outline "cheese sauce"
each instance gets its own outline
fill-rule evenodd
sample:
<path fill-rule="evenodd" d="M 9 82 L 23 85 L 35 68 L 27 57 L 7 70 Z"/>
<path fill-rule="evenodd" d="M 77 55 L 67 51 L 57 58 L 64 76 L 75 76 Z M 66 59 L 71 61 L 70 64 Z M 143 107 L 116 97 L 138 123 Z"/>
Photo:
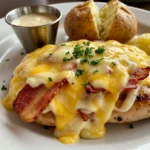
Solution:
<path fill-rule="evenodd" d="M 12 24 L 20 26 L 24 26 L 29 27 L 43 25 L 50 23 L 51 23 L 57 19 L 57 17 L 53 15 L 45 13 L 34 13 L 32 14 L 28 14 L 20 17 L 12 21 Z"/>
<path fill-rule="evenodd" d="M 53 86 L 56 82 L 60 82 L 65 78 L 69 83 L 59 91 L 59 92 L 53 99 L 49 105 L 42 113 L 45 114 L 51 111 L 55 114 L 55 135 L 61 142 L 69 144 L 70 143 L 74 143 L 78 141 L 80 137 L 91 139 L 100 138 L 105 135 L 105 124 L 109 119 L 117 101 L 120 94 L 127 84 L 129 79 L 129 75 L 134 72 L 137 67 L 146 68 L 150 63 L 150 57 L 146 53 L 135 47 L 121 44 L 115 41 L 102 42 L 93 42 L 86 44 L 84 43 L 89 41 L 81 40 L 79 41 L 69 42 L 64 45 L 48 45 L 29 54 L 24 58 L 20 64 L 15 70 L 13 79 L 12 79 L 8 95 L 6 97 L 3 102 L 3 105 L 8 109 L 13 109 L 13 103 L 19 91 L 27 84 L 34 88 L 42 84 L 49 88 Z M 90 55 L 89 59 L 90 61 L 95 60 L 100 60 L 98 64 L 86 63 L 81 63 L 82 57 L 73 58 L 74 50 L 77 45 L 82 47 L 84 50 L 88 49 L 92 49 L 92 58 Z M 138 89 L 132 91 L 129 95 L 124 105 L 119 109 L 128 110 L 132 107 L 135 100 Z M 93 93 L 87 94 L 85 90 L 84 84 L 88 82 L 95 88 L 101 88 L 105 89 L 105 92 Z M 84 111 L 87 113 L 93 113 L 92 119 L 85 121 L 81 117 L 78 112 L 79 109 Z M 95 51 L 98 47 L 102 47 L 106 50 L 100 54 L 95 53 Z M 84 70 L 78 77 L 77 75 L 77 69 Z M 51 76 L 52 80 L 50 83 L 47 79 Z M 131 104 L 129 99 L 132 99 Z M 66 57 L 68 58 L 66 61 Z"/>

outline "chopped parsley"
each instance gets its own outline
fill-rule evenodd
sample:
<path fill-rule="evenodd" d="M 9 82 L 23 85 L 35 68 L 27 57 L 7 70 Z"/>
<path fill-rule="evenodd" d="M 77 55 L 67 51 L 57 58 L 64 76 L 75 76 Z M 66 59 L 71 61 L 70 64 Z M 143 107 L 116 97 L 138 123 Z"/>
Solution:
<path fill-rule="evenodd" d="M 1 90 L 8 90 L 6 89 L 8 88 L 3 85 L 1 88 Z"/>
<path fill-rule="evenodd" d="M 84 47 L 79 44 L 78 44 L 76 45 L 75 45 L 73 53 L 73 55 L 76 59 L 82 57 L 84 53 L 83 49 L 81 48 Z"/>
<path fill-rule="evenodd" d="M 83 42 L 83 44 L 89 46 L 90 45 L 90 41 L 86 42 Z"/>
<path fill-rule="evenodd" d="M 84 72 L 84 70 L 82 70 L 78 69 L 75 74 L 77 77 L 83 74 Z"/>
<path fill-rule="evenodd" d="M 64 57 L 63 60 L 64 62 L 68 61 L 73 60 L 73 57 L 69 57 L 71 58 Z"/>
<path fill-rule="evenodd" d="M 133 124 L 129 124 L 129 128 L 132 129 L 134 128 L 134 125 Z"/>
<path fill-rule="evenodd" d="M 116 66 L 116 63 L 114 62 L 112 62 L 112 65 Z"/>
<path fill-rule="evenodd" d="M 86 87 L 88 84 L 88 82 L 86 82 L 81 85 L 84 87 Z"/>
<path fill-rule="evenodd" d="M 62 42 L 61 46 L 65 46 L 67 44 L 63 43 Z"/>
<path fill-rule="evenodd" d="M 52 79 L 51 76 L 50 78 L 49 76 L 48 79 L 51 83 Z"/>
<path fill-rule="evenodd" d="M 105 50 L 104 47 L 98 47 L 95 51 L 95 53 L 100 54 L 104 53 Z"/>
<path fill-rule="evenodd" d="M 94 60 L 90 61 L 90 65 L 93 65 L 94 66 L 100 63 L 100 61 L 101 61 L 105 58 L 100 58 L 102 59 Z"/>
<path fill-rule="evenodd" d="M 80 60 L 81 65 L 82 64 L 85 63 L 89 63 L 89 60 L 86 58 L 84 58 Z"/>
<path fill-rule="evenodd" d="M 87 47 L 85 50 L 85 56 L 89 57 L 93 57 L 93 49 L 92 51 L 93 47 L 88 48 L 90 47 Z"/>
<path fill-rule="evenodd" d="M 64 54 L 67 55 L 71 53 L 69 51 Z"/>
<path fill-rule="evenodd" d="M 94 73 L 92 74 L 95 74 L 100 71 L 96 70 L 92 72 Z"/>
<path fill-rule="evenodd" d="M 72 86 L 73 85 L 76 83 L 72 82 Z"/>

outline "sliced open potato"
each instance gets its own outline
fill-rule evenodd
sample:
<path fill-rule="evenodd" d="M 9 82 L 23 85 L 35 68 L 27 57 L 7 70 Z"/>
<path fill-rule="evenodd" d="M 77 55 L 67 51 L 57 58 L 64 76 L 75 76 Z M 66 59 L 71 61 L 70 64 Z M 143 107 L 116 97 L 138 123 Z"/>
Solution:
<path fill-rule="evenodd" d="M 121 42 L 125 42 L 132 38 L 136 33 L 137 31 L 137 22 L 135 17 L 132 11 L 125 5 L 117 0 L 111 0 L 101 9 L 100 13 L 100 17 L 102 21 L 102 25 L 103 29 L 101 33 L 100 32 L 100 36 L 102 39 L 111 40 L 116 40 Z"/>
<path fill-rule="evenodd" d="M 86 2 L 81 5 L 77 6 L 70 11 L 66 17 L 64 26 L 67 34 L 70 38 L 70 39 L 75 40 L 83 39 L 94 40 L 100 39 L 105 40 L 116 40 L 120 42 L 125 42 L 132 38 L 136 33 L 137 31 L 137 22 L 135 17 L 132 11 L 125 5 L 117 0 L 112 0 L 110 1 L 99 11 L 93 0 L 91 0 Z"/>
<path fill-rule="evenodd" d="M 98 7 L 94 4 L 93 0 L 91 0 L 73 8 L 67 15 L 65 19 L 64 27 L 67 34 L 70 38 L 70 39 L 74 40 L 83 39 L 96 40 L 100 38 L 99 33 L 101 29 L 101 22 L 99 18 L 99 12 Z"/>

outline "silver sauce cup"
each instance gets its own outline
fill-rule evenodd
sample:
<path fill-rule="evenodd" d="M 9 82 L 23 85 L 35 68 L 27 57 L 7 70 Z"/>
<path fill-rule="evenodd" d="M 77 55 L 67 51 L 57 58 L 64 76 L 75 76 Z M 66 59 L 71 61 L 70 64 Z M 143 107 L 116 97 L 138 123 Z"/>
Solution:
<path fill-rule="evenodd" d="M 58 9 L 51 6 L 38 5 L 36 6 L 28 6 L 15 9 L 11 11 L 6 15 L 5 20 L 13 29 L 26 51 L 28 53 L 32 52 L 34 50 L 47 44 L 55 44 L 56 38 L 59 22 L 62 16 L 61 12 Z M 33 13 L 44 13 L 52 15 L 54 15 L 58 18 L 51 23 L 46 24 L 37 26 L 25 27 L 27 26 L 20 26 L 12 24 L 12 21 L 24 15 L 31 14 Z"/>

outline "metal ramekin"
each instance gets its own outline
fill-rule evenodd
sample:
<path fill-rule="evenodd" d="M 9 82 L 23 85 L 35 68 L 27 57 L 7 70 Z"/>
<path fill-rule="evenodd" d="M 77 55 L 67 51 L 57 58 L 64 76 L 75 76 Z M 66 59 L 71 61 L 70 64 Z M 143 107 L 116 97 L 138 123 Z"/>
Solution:
<path fill-rule="evenodd" d="M 51 6 L 39 5 L 35 6 L 27 6 L 18 8 L 11 11 L 6 15 L 5 20 L 13 29 L 17 36 L 20 41 L 25 49 L 27 53 L 31 52 L 37 48 L 41 47 L 47 44 L 55 44 L 57 32 L 58 27 L 60 19 L 61 19 L 62 15 L 60 11 L 58 9 Z M 30 14 L 33 13 L 47 13 L 55 15 L 57 18 L 54 22 L 50 23 L 44 25 L 36 26 L 29 27 L 19 26 L 12 24 L 12 21 L 17 18 L 24 15 Z"/>

